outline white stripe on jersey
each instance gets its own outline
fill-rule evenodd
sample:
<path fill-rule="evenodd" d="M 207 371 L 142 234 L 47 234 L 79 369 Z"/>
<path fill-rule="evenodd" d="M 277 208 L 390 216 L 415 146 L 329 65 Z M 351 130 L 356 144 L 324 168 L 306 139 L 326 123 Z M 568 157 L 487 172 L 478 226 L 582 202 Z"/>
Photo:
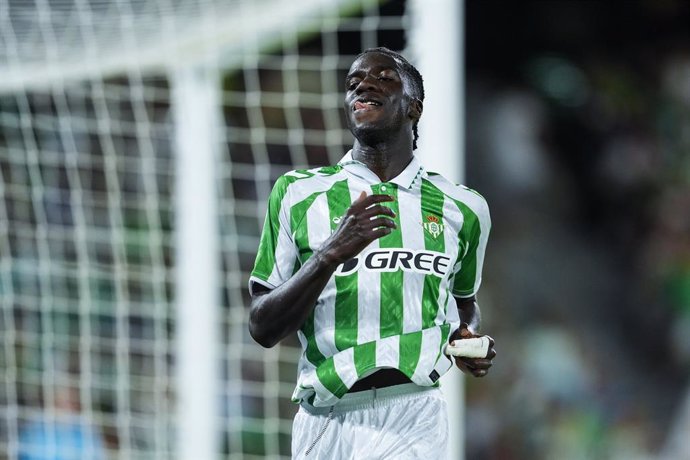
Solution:
<path fill-rule="evenodd" d="M 275 256 L 275 264 L 269 277 L 268 281 L 273 287 L 278 286 L 288 279 L 292 276 L 295 262 L 297 258 L 297 249 L 291 236 L 289 217 L 289 210 L 286 206 L 286 200 L 283 199 L 279 213 L 279 220 L 280 228 L 276 245 Z"/>
<path fill-rule="evenodd" d="M 321 382 L 317 376 L 316 371 L 314 373 L 308 375 L 307 379 L 304 380 L 308 383 L 304 386 L 312 385 L 316 392 L 317 398 L 320 406 L 322 405 L 324 406 L 331 405 L 338 401 L 338 398 L 329 391 Z"/>
<path fill-rule="evenodd" d="M 442 336 L 440 328 L 427 328 L 422 331 L 422 338 L 420 359 L 411 380 L 416 381 L 422 381 L 430 379 L 429 375 L 433 369 L 435 358 L 438 354 L 441 343 Z"/>
<path fill-rule="evenodd" d="M 380 340 L 376 345 L 376 367 L 388 367 L 397 368 L 399 365 L 400 336 L 395 336 L 390 336 Z"/>
<path fill-rule="evenodd" d="M 367 270 L 358 270 L 358 288 L 357 292 L 358 298 L 358 330 L 357 343 L 360 344 L 371 342 L 380 338 L 380 308 L 381 303 L 380 294 L 380 289 L 371 289 L 371 286 L 380 286 L 380 272 Z M 372 194 L 370 185 L 358 179 L 350 178 L 348 182 L 350 188 L 353 201 L 358 198 L 362 190 L 366 191 L 368 196 Z M 379 248 L 379 240 L 375 239 L 360 254 Z"/>
<path fill-rule="evenodd" d="M 425 248 L 424 232 L 421 220 L 421 193 L 410 193 L 401 186 L 398 190 L 398 208 L 403 248 Z M 424 290 L 424 282 L 426 275 L 410 271 L 403 271 L 403 288 L 405 293 L 412 293 L 403 297 L 404 308 L 403 333 L 418 331 L 422 328 L 422 294 Z"/>
<path fill-rule="evenodd" d="M 349 387 L 353 385 L 358 379 L 357 372 L 354 360 L 354 348 L 349 348 L 333 356 L 334 367 L 341 380 Z"/>
<path fill-rule="evenodd" d="M 335 279 L 332 275 L 324 288 L 314 309 L 314 327 L 316 344 L 320 352 L 325 356 L 330 356 L 338 352 L 335 343 L 335 297 L 336 288 Z M 321 193 L 307 211 L 305 219 L 308 235 L 310 248 L 314 251 L 318 250 L 331 233 L 329 216 L 329 211 L 326 193 Z"/>
<path fill-rule="evenodd" d="M 448 222 L 458 223 L 455 225 L 446 225 L 443 232 L 445 248 L 458 248 L 459 242 L 458 237 L 458 233 L 464 224 L 464 217 L 455 203 L 444 194 L 443 212 L 444 220 Z M 441 282 L 439 288 L 439 293 L 438 302 L 439 308 L 435 320 L 435 324 L 439 325 L 443 323 L 446 316 L 451 309 L 446 310 L 443 308 L 450 294 L 451 286 L 449 286 L 450 277 L 444 277 Z M 451 332 L 458 327 L 456 326 L 451 328 Z M 459 318 L 456 311 L 455 316 Z"/>
<path fill-rule="evenodd" d="M 474 292 L 476 293 L 481 285 L 484 259 L 485 257 L 485 252 L 488 241 L 488 239 L 490 228 L 490 223 L 487 218 L 482 219 L 480 215 L 480 225 L 481 233 L 478 245 L 477 252 L 477 265 L 476 273 L 477 273 L 474 286 Z"/>
<path fill-rule="evenodd" d="M 482 275 L 482 270 L 486 246 L 488 241 L 489 232 L 491 223 L 487 204 L 484 198 L 473 191 L 462 186 L 455 185 L 440 175 L 429 176 L 429 180 L 445 194 L 452 198 L 465 204 L 476 214 L 479 220 L 481 233 L 477 249 L 477 257 L 475 281 L 472 294 L 475 294 L 481 285 Z"/>
<path fill-rule="evenodd" d="M 298 375 L 302 375 L 302 373 L 316 373 L 316 367 L 306 358 L 307 338 L 301 330 L 297 330 L 297 335 L 302 349 L 302 353 L 298 363 Z"/>

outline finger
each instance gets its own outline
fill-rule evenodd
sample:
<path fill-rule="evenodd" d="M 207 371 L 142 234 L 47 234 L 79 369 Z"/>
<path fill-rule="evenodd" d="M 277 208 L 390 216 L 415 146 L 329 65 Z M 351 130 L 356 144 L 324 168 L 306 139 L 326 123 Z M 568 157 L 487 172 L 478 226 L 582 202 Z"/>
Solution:
<path fill-rule="evenodd" d="M 393 201 L 396 199 L 389 195 L 383 195 L 379 194 L 375 195 L 369 195 L 362 197 L 367 192 L 362 192 L 354 203 L 353 202 L 349 209 L 355 208 L 355 210 L 365 209 L 374 204 L 378 203 L 382 203 L 388 201 Z"/>
<path fill-rule="evenodd" d="M 380 227 L 369 230 L 366 234 L 366 237 L 371 241 L 380 238 L 389 234 L 393 231 L 393 229 L 389 227 L 385 226 L 384 227 Z"/>
<path fill-rule="evenodd" d="M 464 368 L 469 370 L 471 371 L 475 370 L 475 366 L 463 360 L 458 360 Z"/>
<path fill-rule="evenodd" d="M 458 329 L 454 331 L 449 340 L 450 340 L 451 345 L 455 346 L 454 345 L 454 340 L 459 339 L 461 339 L 460 329 Z"/>
<path fill-rule="evenodd" d="M 363 190 L 360 194 L 358 198 L 352 203 L 352 207 L 361 203 L 366 199 L 367 195 L 366 191 Z"/>
<path fill-rule="evenodd" d="M 476 370 L 472 367 L 467 365 L 468 364 L 459 359 L 455 360 L 456 367 L 457 367 L 462 371 L 465 373 L 472 373 Z"/>
<path fill-rule="evenodd" d="M 468 370 L 466 363 L 462 362 L 464 361 L 458 357 L 454 357 L 453 356 L 455 365 L 462 370 Z"/>
<path fill-rule="evenodd" d="M 396 213 L 389 207 L 381 205 L 375 205 L 370 207 L 358 214 L 362 218 L 366 218 L 375 216 L 380 215 L 387 215 L 391 217 L 396 217 Z"/>
<path fill-rule="evenodd" d="M 366 192 L 366 191 L 363 190 L 355 201 L 353 202 L 348 210 L 349 214 L 349 211 L 355 209 L 366 208 L 365 200 L 366 200 L 368 196 Z"/>
<path fill-rule="evenodd" d="M 467 323 L 462 323 L 460 327 L 460 334 L 461 338 L 471 338 L 475 335 L 470 331 L 469 326 Z"/>
<path fill-rule="evenodd" d="M 387 194 L 373 194 L 368 196 L 368 201 L 371 201 L 371 203 L 375 203 L 384 202 L 394 201 L 396 199 L 392 196 Z"/>
<path fill-rule="evenodd" d="M 491 359 L 486 358 L 463 358 L 462 360 L 469 368 L 474 369 L 486 369 L 491 368 L 493 364 Z"/>
<path fill-rule="evenodd" d="M 379 218 L 374 218 L 370 220 L 366 226 L 370 228 L 387 227 L 393 229 L 397 228 L 397 224 L 391 219 L 387 217 L 377 217 Z"/>
<path fill-rule="evenodd" d="M 486 375 L 492 366 L 492 362 L 490 359 L 472 358 L 462 358 L 456 357 L 455 362 L 456 366 L 461 370 L 466 373 L 470 373 L 475 377 L 482 377 Z"/>
<path fill-rule="evenodd" d="M 474 377 L 478 377 L 480 378 L 485 376 L 488 374 L 488 370 L 484 369 L 478 369 L 471 372 Z"/>
<path fill-rule="evenodd" d="M 488 359 L 492 359 L 496 357 L 497 353 L 495 349 L 494 348 L 490 348 L 488 353 L 487 354 L 486 358 Z"/>

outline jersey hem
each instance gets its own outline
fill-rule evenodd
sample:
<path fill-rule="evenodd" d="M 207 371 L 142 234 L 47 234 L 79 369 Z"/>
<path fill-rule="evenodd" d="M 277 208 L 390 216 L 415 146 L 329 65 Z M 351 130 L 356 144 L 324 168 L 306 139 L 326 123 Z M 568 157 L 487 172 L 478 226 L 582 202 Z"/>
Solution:
<path fill-rule="evenodd" d="M 334 413 L 343 413 L 372 407 L 373 400 L 378 404 L 393 404 L 399 399 L 408 397 L 408 395 L 424 394 L 425 392 L 438 390 L 438 386 L 422 386 L 412 382 L 373 390 L 367 390 L 355 393 L 346 393 L 334 406 L 315 406 L 307 401 L 302 401 L 298 404 L 306 411 L 313 415 L 326 415 L 332 411 Z"/>

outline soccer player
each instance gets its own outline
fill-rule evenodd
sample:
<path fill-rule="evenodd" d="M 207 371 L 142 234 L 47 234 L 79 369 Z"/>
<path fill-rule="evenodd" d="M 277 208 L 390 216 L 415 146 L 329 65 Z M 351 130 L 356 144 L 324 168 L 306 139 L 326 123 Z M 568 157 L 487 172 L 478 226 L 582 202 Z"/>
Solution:
<path fill-rule="evenodd" d="M 452 367 L 452 360 L 443 353 L 449 343 L 478 335 L 481 315 L 475 297 L 481 281 L 481 272 L 490 225 L 487 203 L 478 193 L 450 182 L 437 173 L 426 171 L 413 154 L 418 136 L 417 125 L 422 114 L 424 94 L 422 76 L 404 57 L 386 48 L 367 49 L 355 59 L 346 78 L 344 107 L 355 144 L 336 166 L 288 172 L 277 180 L 269 199 L 268 210 L 256 262 L 250 278 L 251 305 L 249 327 L 253 339 L 268 348 L 296 331 L 303 350 L 298 367 L 298 382 L 292 398 L 301 405 L 293 424 L 292 454 L 294 458 L 353 459 L 445 459 L 448 437 L 447 408 L 438 386 L 439 377 Z M 486 358 L 455 358 L 458 368 L 476 377 L 485 376 L 495 354 L 492 339 Z"/>

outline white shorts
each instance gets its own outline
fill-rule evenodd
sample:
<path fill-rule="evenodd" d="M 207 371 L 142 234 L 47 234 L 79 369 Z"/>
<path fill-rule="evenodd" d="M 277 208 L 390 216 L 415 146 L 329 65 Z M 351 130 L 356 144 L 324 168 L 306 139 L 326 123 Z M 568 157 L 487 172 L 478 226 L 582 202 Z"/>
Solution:
<path fill-rule="evenodd" d="M 401 459 L 447 460 L 448 422 L 446 402 L 440 389 L 432 387 L 421 387 L 410 383 L 390 387 L 346 394 L 334 407 L 316 408 L 303 402 L 293 422 L 292 443 L 292 459 L 360 460 Z"/>

